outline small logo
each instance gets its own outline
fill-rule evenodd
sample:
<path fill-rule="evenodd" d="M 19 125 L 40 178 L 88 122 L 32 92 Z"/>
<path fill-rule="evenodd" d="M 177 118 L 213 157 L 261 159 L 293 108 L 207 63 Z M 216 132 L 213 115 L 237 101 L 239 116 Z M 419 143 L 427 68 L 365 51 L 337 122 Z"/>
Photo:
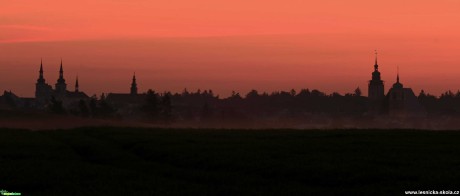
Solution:
<path fill-rule="evenodd" d="M 0 190 L 0 195 L 21 195 L 21 193 L 15 192 L 11 192 L 4 190 Z"/>

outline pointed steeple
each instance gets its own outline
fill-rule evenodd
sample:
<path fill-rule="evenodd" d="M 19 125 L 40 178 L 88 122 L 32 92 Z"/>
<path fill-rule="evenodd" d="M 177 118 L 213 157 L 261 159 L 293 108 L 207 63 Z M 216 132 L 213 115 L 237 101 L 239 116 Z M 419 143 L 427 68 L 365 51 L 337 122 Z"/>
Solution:
<path fill-rule="evenodd" d="M 375 58 L 374 71 L 372 73 L 372 80 L 377 82 L 380 83 L 381 81 L 380 72 L 378 70 L 377 52 L 377 50 L 375 50 Z"/>
<path fill-rule="evenodd" d="M 63 78 L 63 70 L 62 59 L 61 57 L 60 71 L 59 72 L 60 76 L 58 77 Z"/>
<path fill-rule="evenodd" d="M 39 75 L 40 73 L 39 78 L 43 78 L 43 67 L 42 58 L 41 61 L 40 68 Z"/>
<path fill-rule="evenodd" d="M 376 49 L 375 51 L 375 57 L 374 70 L 372 73 L 372 80 L 369 81 L 368 90 L 368 96 L 372 103 L 371 110 L 375 110 L 374 112 L 378 111 L 381 109 L 379 105 L 379 103 L 383 100 L 384 96 L 384 83 L 381 79 L 381 74 L 378 70 L 378 54 Z"/>
<path fill-rule="evenodd" d="M 42 58 L 41 60 L 40 69 L 41 70 L 39 71 L 41 76 L 43 73 L 43 69 Z"/>
<path fill-rule="evenodd" d="M 375 62 L 374 67 L 375 71 L 378 71 L 378 67 L 377 56 L 378 54 L 376 49 L 375 52 Z"/>
<path fill-rule="evenodd" d="M 63 69 L 62 58 L 61 60 L 60 68 L 59 72 L 59 76 L 58 83 L 65 83 L 65 80 L 63 74 Z"/>
<path fill-rule="evenodd" d="M 41 60 L 39 74 L 39 78 L 37 79 L 37 83 L 45 83 L 45 80 L 43 75 L 44 71 L 43 73 L 43 67 L 42 58 Z"/>
<path fill-rule="evenodd" d="M 393 88 L 403 88 L 403 84 L 400 83 L 399 78 L 399 66 L 397 66 L 397 74 L 396 83 L 393 84 Z"/>
<path fill-rule="evenodd" d="M 66 86 L 67 86 L 65 82 L 65 80 L 63 74 L 63 68 L 62 59 L 61 57 L 61 62 L 60 66 L 59 77 L 56 84 L 55 85 L 55 90 L 59 93 L 63 94 L 66 93 Z"/>
<path fill-rule="evenodd" d="M 137 90 L 138 92 L 137 86 L 135 72 L 134 73 L 132 80 L 131 89 L 130 94 L 133 95 L 137 95 Z"/>
<path fill-rule="evenodd" d="M 78 74 L 76 78 L 75 88 L 75 92 L 78 93 L 79 91 L 79 87 L 78 78 Z"/>

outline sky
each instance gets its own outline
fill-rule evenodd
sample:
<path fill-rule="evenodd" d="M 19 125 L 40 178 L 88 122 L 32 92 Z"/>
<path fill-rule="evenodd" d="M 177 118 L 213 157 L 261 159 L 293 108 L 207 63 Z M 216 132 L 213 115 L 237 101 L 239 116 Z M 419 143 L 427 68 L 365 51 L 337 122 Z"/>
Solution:
<path fill-rule="evenodd" d="M 383 1 L 361 0 L 324 0 L 320 1 L 302 0 L 146 0 L 92 0 L 68 1 L 46 0 L 37 1 L 21 0 L 0 0 L 0 90 L 10 90 L 20 96 L 33 97 L 41 58 L 45 72 L 45 80 L 53 86 L 58 78 L 59 64 L 62 58 L 68 90 L 72 90 L 78 74 L 81 90 L 90 95 L 114 92 L 129 92 L 132 75 L 136 73 L 140 93 L 148 90 L 180 92 L 186 88 L 190 91 L 210 89 L 224 98 L 235 91 L 244 95 L 252 89 L 269 92 L 294 89 L 298 91 L 303 88 L 319 89 L 327 93 L 351 93 L 359 86 L 366 95 L 375 57 L 374 50 L 378 50 L 378 60 L 386 92 L 395 81 L 398 65 L 403 86 L 412 87 L 416 94 L 422 89 L 432 94 L 438 95 L 447 90 L 457 91 L 460 87 L 460 11 L 460 0 L 391 0 Z"/>

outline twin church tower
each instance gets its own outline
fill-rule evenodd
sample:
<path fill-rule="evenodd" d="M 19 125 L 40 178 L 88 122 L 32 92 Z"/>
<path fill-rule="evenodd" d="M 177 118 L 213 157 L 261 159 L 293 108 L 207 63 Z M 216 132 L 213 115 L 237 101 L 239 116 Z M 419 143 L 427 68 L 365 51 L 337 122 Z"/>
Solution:
<path fill-rule="evenodd" d="M 61 61 L 59 75 L 59 77 L 56 84 L 55 85 L 55 89 L 53 90 L 51 85 L 47 84 L 44 78 L 43 63 L 41 60 L 40 66 L 39 77 L 37 80 L 36 86 L 35 97 L 37 101 L 38 102 L 43 104 L 50 100 L 53 96 L 56 98 L 61 98 L 66 96 L 68 92 L 67 89 L 67 85 L 63 74 L 64 74 L 63 70 L 62 59 Z M 78 78 L 76 79 L 75 88 L 75 92 L 78 93 L 79 91 Z"/>
<path fill-rule="evenodd" d="M 75 82 L 75 87 L 74 91 L 68 91 L 66 81 L 64 78 L 64 73 L 63 69 L 62 58 L 61 60 L 59 74 L 59 79 L 58 77 L 54 90 L 51 85 L 47 84 L 44 77 L 43 64 L 42 60 L 40 64 L 39 76 L 36 83 L 35 97 L 36 103 L 40 106 L 44 106 L 53 98 L 61 101 L 66 102 L 83 99 L 90 99 L 85 93 L 80 91 L 79 88 L 78 75 Z M 132 79 L 130 95 L 137 95 L 138 92 L 135 73 Z"/>

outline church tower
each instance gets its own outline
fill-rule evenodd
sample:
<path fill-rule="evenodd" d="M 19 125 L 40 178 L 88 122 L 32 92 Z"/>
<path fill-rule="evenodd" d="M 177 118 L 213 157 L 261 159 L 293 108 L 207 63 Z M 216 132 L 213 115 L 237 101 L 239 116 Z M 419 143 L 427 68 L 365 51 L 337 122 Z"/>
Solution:
<path fill-rule="evenodd" d="M 385 96 L 384 93 L 384 83 L 381 79 L 381 76 L 379 70 L 378 72 L 377 52 L 375 52 L 375 58 L 374 71 L 372 74 L 372 80 L 369 81 L 368 90 L 369 107 L 371 113 L 379 113 L 382 111 L 383 101 Z"/>
<path fill-rule="evenodd" d="M 63 76 L 63 71 L 62 60 L 61 58 L 61 62 L 59 74 L 59 79 L 58 79 L 56 84 L 55 85 L 55 90 L 57 94 L 64 95 L 66 92 L 66 86 L 67 86 L 65 82 L 65 80 Z"/>
<path fill-rule="evenodd" d="M 42 59 L 41 61 L 39 73 L 39 78 L 37 80 L 37 85 L 41 84 L 45 84 L 45 80 L 43 74 L 43 68 Z"/>
<path fill-rule="evenodd" d="M 396 77 L 396 81 L 389 90 L 386 96 L 385 101 L 385 111 L 390 117 L 395 118 L 405 118 L 409 117 L 411 118 L 415 117 L 417 118 L 422 117 L 426 117 L 426 112 L 422 105 L 420 104 L 417 97 L 411 88 L 404 87 L 402 83 L 400 83 L 399 70 L 399 66 Z"/>
<path fill-rule="evenodd" d="M 131 88 L 130 93 L 132 95 L 137 95 L 138 92 L 136 80 L 135 73 L 134 74 L 132 80 Z"/>
<path fill-rule="evenodd" d="M 39 76 L 36 83 L 35 97 L 39 104 L 44 104 L 50 97 L 52 92 L 52 88 L 46 82 L 44 78 L 43 64 L 41 59 L 40 69 L 39 72 Z"/>
<path fill-rule="evenodd" d="M 389 100 L 388 106 L 389 114 L 392 116 L 397 116 L 404 112 L 405 93 L 404 90 L 403 85 L 399 80 L 399 66 L 398 68 L 396 80 L 396 84 L 395 82 L 392 87 L 388 93 L 388 102 Z"/>

